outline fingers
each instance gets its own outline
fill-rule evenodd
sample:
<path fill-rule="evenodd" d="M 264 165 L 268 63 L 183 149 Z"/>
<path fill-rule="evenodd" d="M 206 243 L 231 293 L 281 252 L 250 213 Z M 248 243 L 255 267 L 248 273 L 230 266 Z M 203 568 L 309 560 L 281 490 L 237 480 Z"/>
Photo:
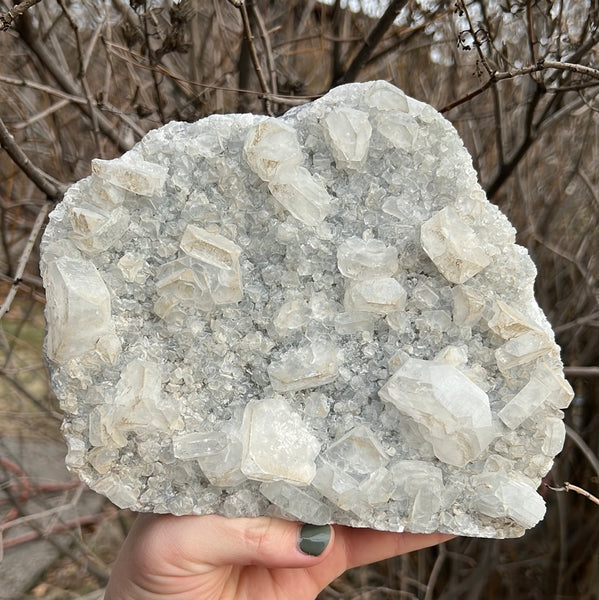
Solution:
<path fill-rule="evenodd" d="M 440 533 L 428 534 L 402 533 L 387 532 L 336 526 L 336 532 L 335 547 L 332 551 L 333 555 L 338 553 L 344 562 L 346 569 L 378 561 L 435 545 L 450 540 L 456 536 Z"/>
<path fill-rule="evenodd" d="M 303 568 L 309 571 L 314 581 L 323 587 L 346 569 L 378 561 L 441 543 L 455 536 L 444 534 L 419 534 L 386 532 L 340 526 L 315 527 L 268 517 L 230 519 L 218 515 L 176 517 L 171 515 L 141 515 L 136 522 L 131 537 L 137 550 L 136 568 L 141 571 L 155 572 L 158 567 L 164 576 L 178 576 L 191 573 L 199 575 L 220 566 L 262 566 L 270 569 L 287 568 Z"/>
<path fill-rule="evenodd" d="M 167 552 L 168 562 L 196 572 L 226 565 L 255 565 L 273 568 L 288 568 L 311 567 L 325 559 L 334 541 L 334 531 L 330 526 L 318 527 L 267 517 L 231 519 L 216 515 L 175 517 L 170 515 L 155 516 L 143 515 L 138 520 L 141 533 L 162 557 L 163 564 Z M 150 550 L 146 544 L 144 552 L 147 557 Z"/>

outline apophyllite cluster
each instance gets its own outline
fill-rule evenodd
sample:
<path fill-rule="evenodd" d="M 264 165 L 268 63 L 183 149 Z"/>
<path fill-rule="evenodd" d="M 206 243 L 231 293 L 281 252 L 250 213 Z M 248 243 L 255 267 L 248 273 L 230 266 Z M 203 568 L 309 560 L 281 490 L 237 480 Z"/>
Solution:
<path fill-rule="evenodd" d="M 144 511 L 245 516 L 269 514 L 316 524 L 337 523 L 397 531 L 442 532 L 491 537 L 519 536 L 543 517 L 546 506 L 536 490 L 564 441 L 562 411 L 572 398 L 549 323 L 533 299 L 534 266 L 505 216 L 486 199 L 458 133 L 437 111 L 381 81 L 343 86 L 278 118 L 250 115 L 215 115 L 193 123 L 171 123 L 150 133 L 120 159 L 92 161 L 92 175 L 72 186 L 52 215 L 42 243 L 42 270 L 47 293 L 47 352 L 55 390 L 64 411 L 69 466 L 89 485 L 123 507 Z"/>

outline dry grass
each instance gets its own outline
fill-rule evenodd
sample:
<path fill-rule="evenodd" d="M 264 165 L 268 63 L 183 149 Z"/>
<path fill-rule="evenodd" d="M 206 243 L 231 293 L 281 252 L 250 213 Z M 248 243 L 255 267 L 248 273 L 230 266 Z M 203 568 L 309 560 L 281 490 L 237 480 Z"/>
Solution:
<path fill-rule="evenodd" d="M 146 131 L 174 119 L 194 120 L 213 113 L 243 111 L 282 113 L 288 107 L 324 93 L 334 82 L 348 77 L 349 68 L 375 23 L 365 16 L 310 2 L 254 2 L 247 21 L 254 35 L 254 49 L 244 39 L 244 24 L 239 11 L 227 2 L 184 0 L 178 4 L 152 4 L 137 0 L 112 0 L 101 7 L 89 1 L 64 3 L 42 0 L 0 34 L 0 117 L 20 148 L 43 173 L 24 172 L 6 152 L 0 153 L 0 299 L 7 298 L 16 277 L 18 294 L 0 324 L 0 435 L 40 440 L 59 440 L 57 404 L 49 389 L 41 351 L 43 298 L 35 245 L 29 257 L 27 244 L 37 215 L 66 185 L 88 174 L 92 156 L 113 157 L 136 142 Z M 537 297 L 553 324 L 570 374 L 577 396 L 565 419 L 573 433 L 546 481 L 558 487 L 568 480 L 597 495 L 599 442 L 599 291 L 599 173 L 595 165 L 599 150 L 597 51 L 599 36 L 596 2 L 564 3 L 513 1 L 500 3 L 514 9 L 501 15 L 490 1 L 428 3 L 425 10 L 414 0 L 402 14 L 401 22 L 371 40 L 372 51 L 359 67 L 357 79 L 387 78 L 413 96 L 441 108 L 460 131 L 488 194 L 509 216 L 538 266 Z M 347 573 L 321 594 L 321 599 L 526 599 L 599 600 L 599 507 L 580 495 L 541 489 L 549 507 L 546 520 L 520 540 L 455 539 L 443 548 L 427 550 Z M 76 599 L 101 588 L 132 517 L 105 504 L 94 523 L 76 525 L 61 557 L 23 597 Z M 548 59 L 591 67 L 591 73 L 545 66 Z M 4 487 L 21 481 L 14 472 L 4 471 Z M 259 78 L 252 60 L 257 58 L 263 75 Z M 4 0 L 0 14 L 11 8 Z M 37 494 L 42 504 L 51 496 Z"/>

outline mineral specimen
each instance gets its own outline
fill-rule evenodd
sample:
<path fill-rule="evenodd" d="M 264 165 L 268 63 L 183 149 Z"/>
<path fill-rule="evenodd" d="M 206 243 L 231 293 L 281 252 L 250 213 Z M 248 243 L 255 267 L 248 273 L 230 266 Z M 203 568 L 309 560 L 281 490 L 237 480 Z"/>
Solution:
<path fill-rule="evenodd" d="M 248 115 L 211 116 L 196 123 L 171 123 L 152 132 L 120 159 L 93 161 L 91 176 L 73 185 L 52 215 L 42 243 L 42 271 L 47 291 L 47 353 L 55 389 L 65 413 L 64 432 L 69 446 L 68 465 L 90 486 L 124 507 L 145 511 L 246 516 L 268 514 L 320 524 L 330 522 L 383 529 L 499 537 L 519 536 L 544 516 L 544 501 L 535 491 L 564 442 L 562 411 L 572 399 L 549 324 L 533 299 L 534 266 L 502 213 L 486 200 L 458 134 L 433 108 L 410 98 L 384 81 L 338 87 L 322 98 L 277 118 Z"/>

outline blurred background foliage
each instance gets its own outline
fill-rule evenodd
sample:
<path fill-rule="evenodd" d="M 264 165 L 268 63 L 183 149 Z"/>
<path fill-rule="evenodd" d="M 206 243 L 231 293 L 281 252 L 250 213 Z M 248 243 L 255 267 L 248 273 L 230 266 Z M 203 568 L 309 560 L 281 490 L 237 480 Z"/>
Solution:
<path fill-rule="evenodd" d="M 384 79 L 439 110 L 458 128 L 491 201 L 508 215 L 539 269 L 535 295 L 553 325 L 576 397 L 566 415 L 569 438 L 546 483 L 559 487 L 567 480 L 596 495 L 599 488 L 599 168 L 599 1 L 595 0 L 399 0 L 391 1 L 231 0 L 27 0 L 21 4 L 0 0 L 0 152 L 0 407 L 1 439 L 59 440 L 60 413 L 48 383 L 42 355 L 44 293 L 37 268 L 37 242 L 47 214 L 69 184 L 89 174 L 92 157 L 113 158 L 132 146 L 149 130 L 172 120 L 192 121 L 214 113 L 249 112 L 276 114 L 320 96 L 339 83 Z M 541 487 L 549 509 L 545 521 L 520 540 L 457 539 L 445 545 L 346 573 L 322 593 L 321 598 L 382 599 L 599 599 L 599 507 L 582 496 Z M 73 521 L 68 546 L 62 545 L 59 559 L 24 592 L 25 597 L 80 598 L 101 588 L 132 516 L 103 503 L 93 519 Z M 37 488 L 4 441 L 0 447 L 0 488 L 8 494 L 0 502 L 0 534 L 12 520 L 28 513 L 24 502 L 34 491 L 41 503 L 57 490 Z M 38 534 L 51 537 L 55 529 L 31 525 Z"/>

